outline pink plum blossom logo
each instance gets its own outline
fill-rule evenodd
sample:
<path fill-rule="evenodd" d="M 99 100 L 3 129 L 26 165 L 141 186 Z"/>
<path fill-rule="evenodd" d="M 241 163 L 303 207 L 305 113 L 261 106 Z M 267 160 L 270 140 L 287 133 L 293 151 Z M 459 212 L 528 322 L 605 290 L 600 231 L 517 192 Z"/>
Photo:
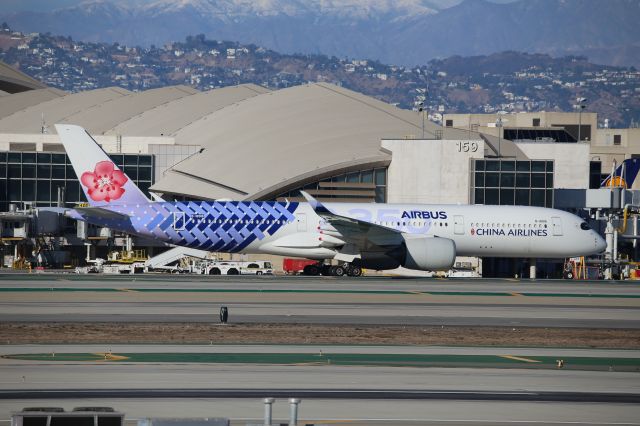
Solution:
<path fill-rule="evenodd" d="M 93 172 L 84 172 L 81 177 L 82 184 L 87 188 L 87 192 L 90 198 L 95 201 L 104 201 L 108 202 L 119 199 L 125 192 L 123 185 L 129 180 L 122 171 L 115 169 L 114 163 L 107 161 L 101 161 L 97 163 Z"/>

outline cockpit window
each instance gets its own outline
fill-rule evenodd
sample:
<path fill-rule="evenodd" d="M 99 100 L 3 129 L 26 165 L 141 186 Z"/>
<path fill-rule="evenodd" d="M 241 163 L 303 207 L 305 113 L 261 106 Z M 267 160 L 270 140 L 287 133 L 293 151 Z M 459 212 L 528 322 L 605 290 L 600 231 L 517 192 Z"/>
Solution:
<path fill-rule="evenodd" d="M 589 230 L 591 229 L 587 223 L 586 222 L 582 222 L 580 225 L 580 228 L 583 230 Z"/>

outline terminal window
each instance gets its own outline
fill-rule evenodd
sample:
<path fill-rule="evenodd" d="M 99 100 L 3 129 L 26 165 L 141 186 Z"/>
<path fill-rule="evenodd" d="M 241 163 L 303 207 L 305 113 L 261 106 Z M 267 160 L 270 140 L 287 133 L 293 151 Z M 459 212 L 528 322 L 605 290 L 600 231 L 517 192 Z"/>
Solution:
<path fill-rule="evenodd" d="M 0 211 L 8 211 L 9 204 L 14 203 L 19 205 L 26 202 L 39 207 L 56 206 L 58 201 L 59 187 L 64 202 L 68 207 L 80 202 L 86 202 L 76 175 L 66 154 L 57 152 L 0 152 Z M 111 154 L 111 158 L 117 166 L 127 174 L 140 188 L 143 192 L 148 193 L 148 189 L 154 182 L 154 155 L 142 154 Z"/>
<path fill-rule="evenodd" d="M 374 169 L 359 170 L 332 176 L 321 180 L 307 184 L 302 187 L 290 190 L 275 197 L 278 200 L 290 199 L 297 200 L 301 198 L 300 190 L 304 190 L 321 200 L 325 200 L 351 202 L 371 202 L 384 203 L 387 199 L 387 168 L 376 168 Z"/>
<path fill-rule="evenodd" d="M 601 161 L 590 161 L 589 182 L 589 189 L 596 189 L 600 188 L 600 185 L 603 179 L 602 174 L 602 166 Z"/>
<path fill-rule="evenodd" d="M 472 186 L 472 199 L 474 204 L 539 206 L 544 207 L 553 207 L 554 162 L 545 160 L 529 160 L 484 159 L 473 161 Z"/>

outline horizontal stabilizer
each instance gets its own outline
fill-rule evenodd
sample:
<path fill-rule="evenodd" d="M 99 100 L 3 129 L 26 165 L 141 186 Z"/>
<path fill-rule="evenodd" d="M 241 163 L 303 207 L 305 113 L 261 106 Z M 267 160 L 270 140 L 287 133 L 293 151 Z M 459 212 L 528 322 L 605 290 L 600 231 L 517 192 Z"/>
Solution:
<path fill-rule="evenodd" d="M 128 220 L 129 216 L 125 214 L 119 213 L 105 208 L 97 207 L 83 207 L 71 210 L 76 212 L 81 216 L 86 219 L 100 219 L 123 220 Z"/>

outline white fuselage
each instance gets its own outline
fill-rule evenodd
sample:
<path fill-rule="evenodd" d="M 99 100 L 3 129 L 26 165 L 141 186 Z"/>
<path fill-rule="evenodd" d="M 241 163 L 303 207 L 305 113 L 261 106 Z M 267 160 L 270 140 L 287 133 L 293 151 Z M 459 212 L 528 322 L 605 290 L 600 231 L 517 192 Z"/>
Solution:
<path fill-rule="evenodd" d="M 336 203 L 324 203 L 332 212 L 406 233 L 442 237 L 454 240 L 457 256 L 558 258 L 589 255 L 602 252 L 607 244 L 598 233 L 590 229 L 581 229 L 582 219 L 572 214 L 559 210 L 536 207 L 512 206 L 383 204 Z M 319 247 L 318 243 L 324 234 L 335 236 L 334 230 L 323 221 L 307 203 L 301 203 L 295 213 L 295 220 L 287 224 L 275 234 L 264 239 L 255 241 L 247 247 L 247 251 L 315 258 L 320 259 L 330 257 L 336 251 L 332 246 Z"/>
<path fill-rule="evenodd" d="M 92 214 L 83 216 L 78 212 L 70 216 L 99 225 L 177 245 L 220 252 L 262 253 L 316 259 L 341 259 L 341 256 L 369 259 L 374 268 L 385 269 L 392 267 L 385 255 L 403 243 L 396 238 L 386 245 L 354 249 L 348 238 L 320 217 L 309 203 L 239 202 L 163 202 L 119 205 L 109 205 L 103 209 L 117 213 L 116 217 L 101 216 L 100 210 Z M 604 239 L 577 216 L 559 210 L 535 207 L 513 206 L 326 203 L 322 205 L 333 213 L 361 225 L 365 235 L 373 228 L 394 236 L 414 236 L 436 237 L 453 240 L 456 256 L 530 258 L 560 258 L 591 255 L 602 252 L 607 247 Z"/>

